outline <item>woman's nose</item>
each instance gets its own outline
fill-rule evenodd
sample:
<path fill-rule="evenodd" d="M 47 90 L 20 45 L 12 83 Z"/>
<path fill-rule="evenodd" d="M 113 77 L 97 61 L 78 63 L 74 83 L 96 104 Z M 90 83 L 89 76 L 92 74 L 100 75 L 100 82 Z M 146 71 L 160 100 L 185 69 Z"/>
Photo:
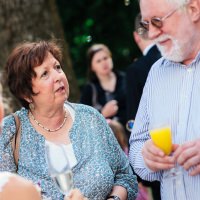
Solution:
<path fill-rule="evenodd" d="M 61 73 L 57 72 L 59 71 L 54 70 L 54 80 L 55 82 L 59 82 L 61 79 Z"/>

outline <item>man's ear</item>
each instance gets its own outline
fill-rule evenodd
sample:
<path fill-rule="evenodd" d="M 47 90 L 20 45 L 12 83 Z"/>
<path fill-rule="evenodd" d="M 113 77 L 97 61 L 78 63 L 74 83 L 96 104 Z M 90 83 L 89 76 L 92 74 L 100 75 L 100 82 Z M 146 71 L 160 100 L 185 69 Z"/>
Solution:
<path fill-rule="evenodd" d="M 191 20 L 194 22 L 196 22 L 200 20 L 200 1 L 198 0 L 191 0 L 189 4 L 188 5 L 188 11 L 191 17 Z"/>
<path fill-rule="evenodd" d="M 140 43 L 141 39 L 139 35 L 135 30 L 133 33 L 133 35 L 134 39 L 137 44 Z"/>

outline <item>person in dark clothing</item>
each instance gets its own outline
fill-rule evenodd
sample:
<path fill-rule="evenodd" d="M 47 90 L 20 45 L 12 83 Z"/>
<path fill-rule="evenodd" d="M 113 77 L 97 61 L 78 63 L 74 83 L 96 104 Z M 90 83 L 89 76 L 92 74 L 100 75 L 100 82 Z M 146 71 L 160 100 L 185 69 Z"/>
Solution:
<path fill-rule="evenodd" d="M 126 71 L 126 77 L 127 101 L 127 121 L 132 120 L 134 120 L 136 115 L 140 100 L 143 90 L 149 71 L 151 67 L 161 56 L 161 55 L 155 44 L 150 40 L 149 41 L 146 34 L 141 32 L 140 30 L 140 26 L 139 21 L 140 23 L 141 16 L 139 13 L 135 20 L 135 26 L 133 34 L 135 42 L 143 53 L 143 56 L 134 61 L 133 63 L 129 65 Z"/>
<path fill-rule="evenodd" d="M 126 73 L 126 78 L 127 100 L 127 123 L 126 128 L 127 126 L 130 132 L 133 125 L 132 123 L 130 126 L 130 122 L 133 123 L 136 115 L 140 100 L 147 77 L 152 65 L 161 57 L 161 55 L 155 44 L 150 40 L 148 39 L 147 34 L 145 31 L 144 33 L 142 28 L 141 30 L 140 23 L 141 19 L 141 15 L 140 13 L 136 16 L 135 21 L 135 25 L 133 35 L 136 43 L 142 52 L 143 56 L 134 61 L 131 65 L 128 66 Z M 148 186 L 152 189 L 152 193 L 154 200 L 159 200 L 161 199 L 160 194 L 160 185 L 159 181 L 149 182 L 142 180 L 138 177 L 138 181 L 141 182 L 144 186 Z"/>
<path fill-rule="evenodd" d="M 88 65 L 88 77 L 89 81 L 83 89 L 81 96 L 80 102 L 84 104 L 92 106 L 97 109 L 98 109 L 105 118 L 113 119 L 119 121 L 125 128 L 126 118 L 126 89 L 125 73 L 120 71 L 113 70 L 113 63 L 112 56 L 111 52 L 107 46 L 103 44 L 94 44 L 89 48 L 87 53 Z"/>

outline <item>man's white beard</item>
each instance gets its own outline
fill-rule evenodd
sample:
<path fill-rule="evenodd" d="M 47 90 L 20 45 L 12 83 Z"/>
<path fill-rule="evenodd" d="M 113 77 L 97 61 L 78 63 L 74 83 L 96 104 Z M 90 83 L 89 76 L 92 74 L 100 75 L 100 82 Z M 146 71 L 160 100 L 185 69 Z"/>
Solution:
<path fill-rule="evenodd" d="M 184 49 L 186 48 L 184 44 L 185 43 L 181 43 L 177 40 L 168 35 L 164 35 L 154 40 L 157 46 L 160 51 L 162 56 L 167 59 L 176 62 L 182 62 L 185 58 L 186 50 L 188 53 L 188 49 Z M 166 39 L 170 39 L 172 42 L 172 46 L 170 50 L 167 50 L 165 46 L 160 45 L 159 42 L 166 40 Z"/>

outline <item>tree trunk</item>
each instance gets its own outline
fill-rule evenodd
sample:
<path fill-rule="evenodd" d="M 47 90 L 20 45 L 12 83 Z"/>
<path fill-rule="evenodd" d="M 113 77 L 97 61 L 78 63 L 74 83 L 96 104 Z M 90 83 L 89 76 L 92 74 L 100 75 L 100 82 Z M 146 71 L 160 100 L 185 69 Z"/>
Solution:
<path fill-rule="evenodd" d="M 64 70 L 68 78 L 71 90 L 70 91 L 70 101 L 77 101 L 79 98 L 79 91 L 78 86 L 73 69 L 72 68 L 71 59 L 70 59 L 68 46 L 64 38 L 64 34 L 63 29 L 58 12 L 55 0 L 0 0 L 0 40 L 1 38 L 0 47 L 0 68 L 2 69 L 5 64 L 7 58 L 13 47 L 18 43 L 25 41 L 34 41 L 43 40 L 58 39 L 61 44 L 63 48 L 63 58 Z M 13 109 L 16 110 L 16 104 Z M 6 86 L 3 87 L 6 88 Z"/>

